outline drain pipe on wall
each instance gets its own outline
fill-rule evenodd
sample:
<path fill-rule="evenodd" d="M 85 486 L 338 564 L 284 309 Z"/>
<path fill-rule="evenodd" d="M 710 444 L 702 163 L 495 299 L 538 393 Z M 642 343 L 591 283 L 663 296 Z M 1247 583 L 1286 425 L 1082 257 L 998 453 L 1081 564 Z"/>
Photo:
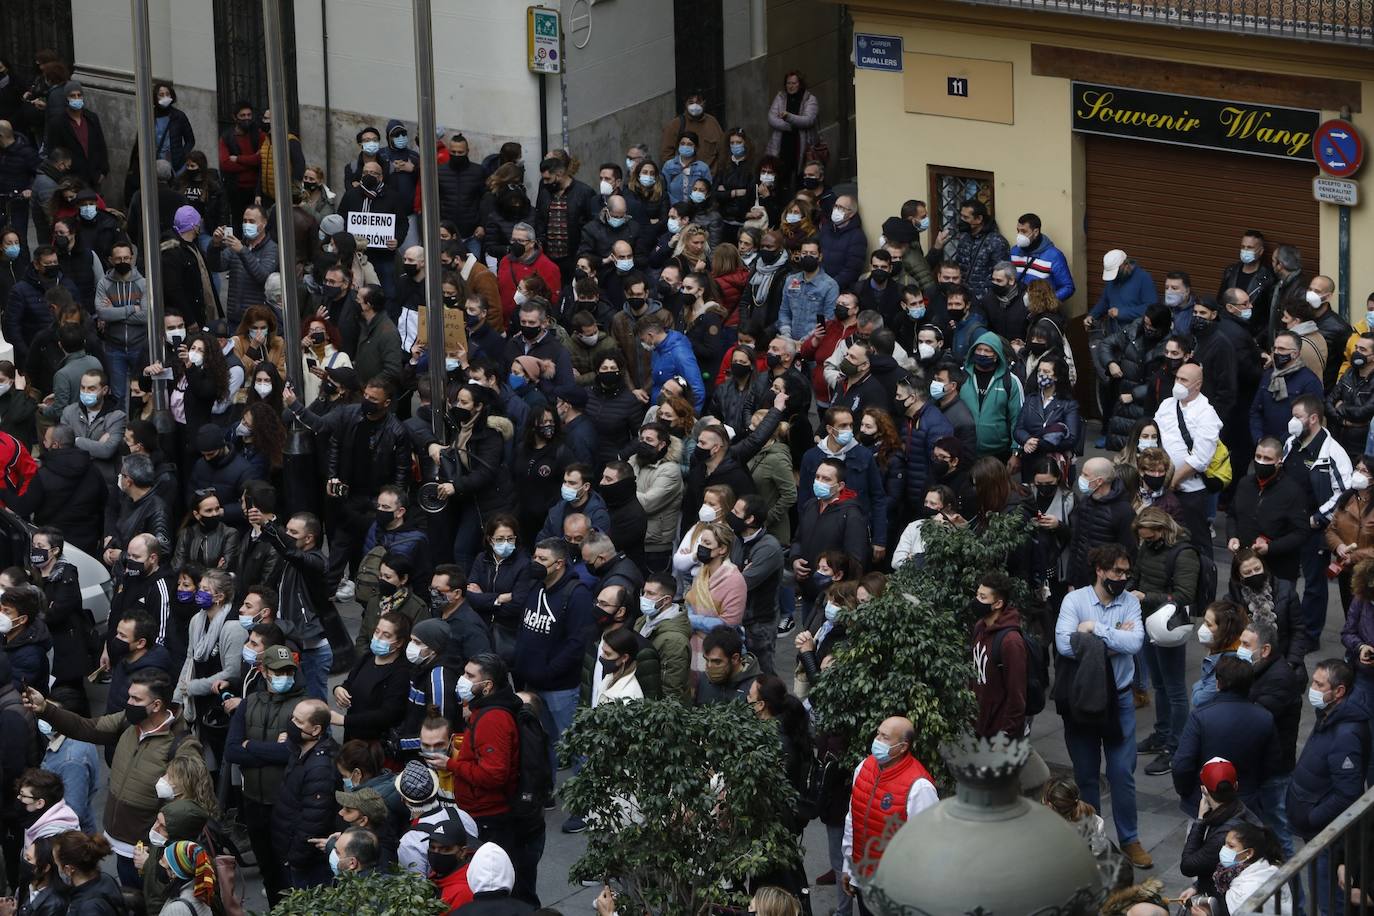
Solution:
<path fill-rule="evenodd" d="M 320 8 L 323 72 L 325 151 L 326 187 L 333 173 L 332 118 L 329 72 L 329 44 L 327 18 L 327 0 L 320 0 Z"/>
<path fill-rule="evenodd" d="M 766 56 L 768 52 L 766 29 L 766 0 L 750 0 L 751 58 L 755 59 Z"/>

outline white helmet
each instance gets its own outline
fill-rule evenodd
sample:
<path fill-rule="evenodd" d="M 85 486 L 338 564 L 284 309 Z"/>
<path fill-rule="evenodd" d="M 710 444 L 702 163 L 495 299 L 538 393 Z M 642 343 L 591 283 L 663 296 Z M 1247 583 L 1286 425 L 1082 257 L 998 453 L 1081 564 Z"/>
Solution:
<path fill-rule="evenodd" d="M 1146 618 L 1145 626 L 1148 636 L 1155 645 L 1163 647 L 1174 647 L 1186 644 L 1196 628 L 1192 622 L 1170 628 L 1171 622 L 1177 612 L 1177 606 L 1171 602 L 1160 606 Z"/>

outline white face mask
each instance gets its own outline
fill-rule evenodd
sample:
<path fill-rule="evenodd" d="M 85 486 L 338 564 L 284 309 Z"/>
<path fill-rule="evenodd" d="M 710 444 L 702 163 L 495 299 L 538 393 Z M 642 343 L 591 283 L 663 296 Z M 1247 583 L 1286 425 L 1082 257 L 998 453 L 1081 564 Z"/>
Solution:
<path fill-rule="evenodd" d="M 192 350 L 188 352 L 188 359 L 190 364 L 197 367 L 203 365 L 204 361 L 204 353 L 198 350 Z"/>
<path fill-rule="evenodd" d="M 1304 431 L 1304 425 L 1303 421 L 1295 417 L 1291 417 L 1287 424 L 1287 431 L 1290 436 L 1297 437 L 1302 435 Z"/>
<path fill-rule="evenodd" d="M 1022 233 L 1018 233 L 1015 240 L 1016 246 L 1020 248 L 1025 249 L 1029 247 L 1031 243 L 1030 237 Z"/>
<path fill-rule="evenodd" d="M 254 391 L 262 398 L 267 398 L 272 392 L 273 387 L 271 383 L 254 383 Z"/>
<path fill-rule="evenodd" d="M 1211 643 L 1213 636 L 1211 629 L 1205 624 L 1199 624 L 1196 630 L 1196 634 L 1200 644 L 1207 645 Z"/>
<path fill-rule="evenodd" d="M 699 509 L 698 516 L 700 522 L 709 524 L 717 520 L 718 516 L 717 510 L 704 503 Z"/>
<path fill-rule="evenodd" d="M 1185 400 L 1190 394 L 1188 387 L 1180 382 L 1175 382 L 1172 387 L 1171 393 L 1174 398 L 1179 401 Z"/>
<path fill-rule="evenodd" d="M 1370 478 L 1362 472 L 1357 471 L 1352 474 L 1350 484 L 1350 488 L 1359 491 L 1367 489 L 1370 483 Z"/>
<path fill-rule="evenodd" d="M 599 192 L 603 197 L 610 196 L 614 190 L 610 182 L 603 180 L 599 182 Z"/>
<path fill-rule="evenodd" d="M 919 358 L 923 360 L 930 360 L 935 354 L 935 347 L 927 343 L 919 343 L 917 348 Z"/>
<path fill-rule="evenodd" d="M 1315 291 L 1310 289 L 1305 292 L 1305 301 L 1314 308 L 1319 308 L 1322 303 L 1321 295 Z"/>
<path fill-rule="evenodd" d="M 410 664 L 415 665 L 419 665 L 422 660 L 422 648 L 417 644 L 411 641 L 406 648 L 406 657 Z"/>
<path fill-rule="evenodd" d="M 166 777 L 162 776 L 157 780 L 155 788 L 158 799 L 169 800 L 175 799 L 176 795 L 173 787 Z"/>

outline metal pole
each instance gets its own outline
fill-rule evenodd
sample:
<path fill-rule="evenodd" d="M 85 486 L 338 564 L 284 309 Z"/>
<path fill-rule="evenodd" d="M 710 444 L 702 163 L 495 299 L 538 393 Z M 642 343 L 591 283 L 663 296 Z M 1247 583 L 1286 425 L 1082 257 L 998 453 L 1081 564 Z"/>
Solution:
<path fill-rule="evenodd" d="M 282 34 L 281 0 L 262 0 L 267 73 L 271 114 L 270 124 L 273 149 L 275 216 L 279 261 L 278 270 L 281 278 L 283 295 L 282 314 L 285 343 L 287 380 L 299 395 L 304 389 L 299 306 L 297 291 L 294 227 L 290 169 L 291 164 L 284 48 Z"/>
<path fill-rule="evenodd" d="M 538 83 L 539 123 L 540 149 L 537 155 L 542 159 L 549 149 L 548 134 L 548 125 L 547 82 L 545 76 L 539 72 L 536 76 Z"/>
<path fill-rule="evenodd" d="M 148 0 L 131 0 L 132 26 L 135 63 L 135 77 L 140 196 L 144 246 L 145 301 L 147 305 L 147 342 L 150 362 L 165 363 L 161 264 L 160 257 L 161 227 L 159 223 L 154 116 L 153 81 Z M 160 433 L 171 433 L 172 418 L 168 409 L 168 390 L 166 381 L 152 383 L 154 403 L 153 420 Z M 128 396 L 126 391 L 115 393 L 122 404 Z"/>
<path fill-rule="evenodd" d="M 1338 294 L 1339 312 L 1342 318 L 1348 322 L 1350 317 L 1349 277 L 1350 265 L 1350 208 L 1342 204 L 1339 208 L 1338 257 Z"/>
<path fill-rule="evenodd" d="M 433 34 L 431 0 L 412 0 L 418 113 L 422 210 L 420 227 L 425 255 L 425 298 L 427 305 L 427 327 L 432 429 L 441 444 L 446 442 L 445 410 L 446 404 L 445 329 L 440 260 L 439 227 L 438 161 L 428 145 L 436 135 L 435 88 L 433 61 Z"/>

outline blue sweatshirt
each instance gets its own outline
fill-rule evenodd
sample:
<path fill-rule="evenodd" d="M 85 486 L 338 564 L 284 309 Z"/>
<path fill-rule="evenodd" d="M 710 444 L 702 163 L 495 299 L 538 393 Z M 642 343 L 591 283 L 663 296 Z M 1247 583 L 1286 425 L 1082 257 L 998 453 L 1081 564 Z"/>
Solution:
<path fill-rule="evenodd" d="M 1158 302 L 1158 296 L 1150 274 L 1137 265 L 1128 276 L 1120 272 L 1115 279 L 1106 283 L 1098 301 L 1091 312 L 1093 319 L 1101 319 L 1111 307 L 1119 311 L 1116 320 L 1120 326 L 1140 318 L 1147 307 Z"/>
<path fill-rule="evenodd" d="M 528 594 L 521 628 L 517 636 L 514 671 L 533 691 L 553 691 L 579 689 L 583 657 L 595 636 L 592 593 L 573 573 L 568 572 L 550 587 L 538 586 Z"/>

